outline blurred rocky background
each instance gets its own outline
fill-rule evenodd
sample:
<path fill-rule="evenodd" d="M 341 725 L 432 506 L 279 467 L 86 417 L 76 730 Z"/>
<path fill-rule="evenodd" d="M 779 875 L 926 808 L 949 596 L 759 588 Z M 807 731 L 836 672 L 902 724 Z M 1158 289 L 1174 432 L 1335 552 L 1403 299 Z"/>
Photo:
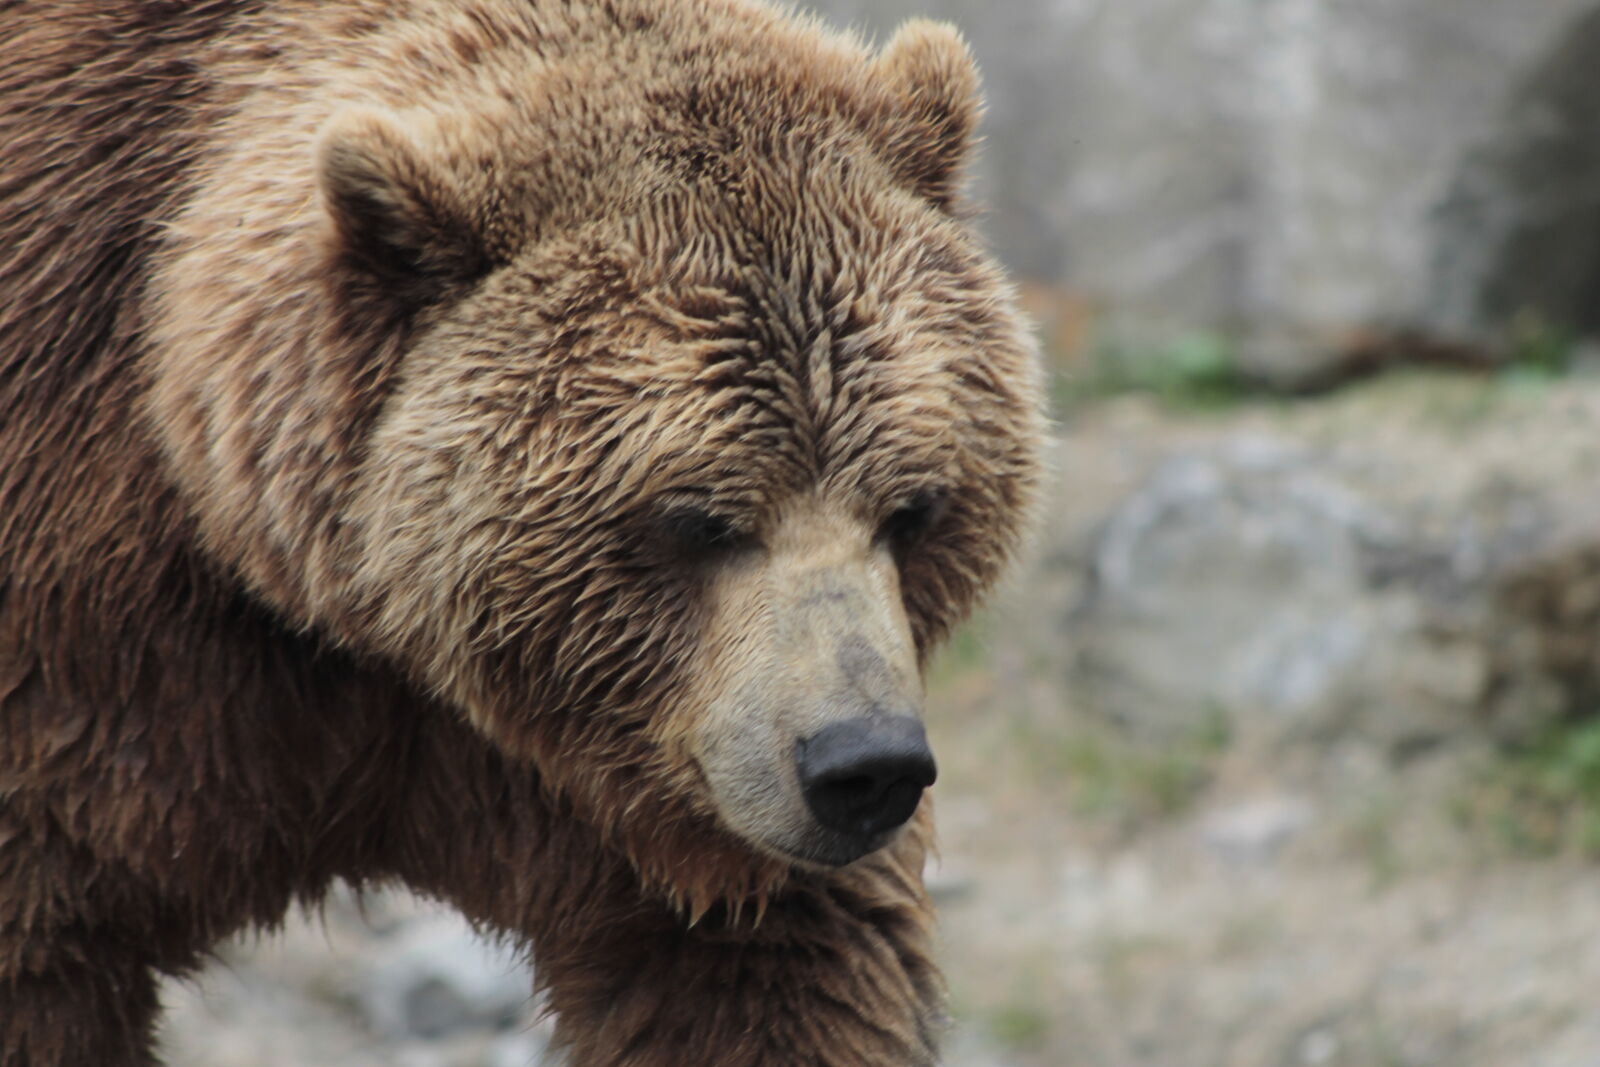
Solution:
<path fill-rule="evenodd" d="M 940 766 L 941 865 L 928 873 L 941 907 L 954 1012 L 950 1067 L 1597 1067 L 1600 1055 L 1600 486 L 1600 2 L 1536 0 L 826 0 L 825 16 L 882 38 L 904 16 L 933 13 L 964 27 L 984 69 L 991 104 L 978 183 L 993 244 L 1019 276 L 1048 360 L 1055 425 L 1050 498 L 1032 557 L 992 608 L 952 640 L 932 675 L 929 716 Z M 395 1064 L 418 1067 L 555 1063 L 522 960 L 435 907 L 397 894 L 341 895 L 279 934 L 231 945 L 201 981 L 169 986 L 168 1056 L 174 1067 Z"/>
<path fill-rule="evenodd" d="M 1102 344 L 1141 347 L 1205 328 L 1235 337 L 1247 370 L 1290 386 L 1321 380 L 1336 361 L 1383 342 L 1425 337 L 1434 344 L 1481 348 L 1523 314 L 1581 327 L 1600 325 L 1593 292 L 1600 274 L 1600 152 L 1593 113 L 1600 14 L 1592 0 L 825 0 L 827 14 L 882 38 L 901 19 L 921 12 L 955 21 L 967 33 L 984 71 L 990 104 L 978 189 L 993 208 L 991 231 L 999 251 L 1020 274 L 1054 292 L 1071 333 L 1091 325 Z"/>

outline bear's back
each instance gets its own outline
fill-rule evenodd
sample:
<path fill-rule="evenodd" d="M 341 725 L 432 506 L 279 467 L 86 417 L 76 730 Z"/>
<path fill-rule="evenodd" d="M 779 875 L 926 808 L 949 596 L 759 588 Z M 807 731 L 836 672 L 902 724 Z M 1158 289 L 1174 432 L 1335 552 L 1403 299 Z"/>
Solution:
<path fill-rule="evenodd" d="M 189 124 L 203 85 L 193 62 L 207 40 L 247 6 L 234 0 L 185 4 L 52 0 L 7 5 L 0 40 L 0 572 L 0 748 L 25 744 L 27 692 L 43 678 L 72 680 L 88 698 L 118 687 L 119 680 L 88 668 L 90 645 L 142 627 L 158 603 L 194 597 L 198 564 L 175 499 L 137 415 L 137 302 L 164 216 L 197 149 Z"/>
<path fill-rule="evenodd" d="M 245 6 L 237 1 L 179 4 L 53 0 L 7 6 L 8 31 L 0 39 L 0 287 L 0 457 L 0 590 L 48 580 L 49 560 L 88 540 L 107 550 L 108 523 L 116 523 L 107 494 L 151 492 L 152 458 L 131 418 L 135 389 L 132 342 L 138 298 L 159 225 L 197 148 L 187 122 L 201 86 L 192 61 L 207 39 Z"/>

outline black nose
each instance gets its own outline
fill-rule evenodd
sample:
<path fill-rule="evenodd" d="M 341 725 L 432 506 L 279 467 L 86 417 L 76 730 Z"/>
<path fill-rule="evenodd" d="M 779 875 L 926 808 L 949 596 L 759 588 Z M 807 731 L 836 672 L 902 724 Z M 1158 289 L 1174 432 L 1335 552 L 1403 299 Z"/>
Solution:
<path fill-rule="evenodd" d="M 915 719 L 900 714 L 849 719 L 829 726 L 797 744 L 796 757 L 800 782 L 807 803 L 818 822 L 829 829 L 869 837 L 903 824 L 912 816 L 924 788 L 934 783 L 937 770 L 922 725 Z"/>

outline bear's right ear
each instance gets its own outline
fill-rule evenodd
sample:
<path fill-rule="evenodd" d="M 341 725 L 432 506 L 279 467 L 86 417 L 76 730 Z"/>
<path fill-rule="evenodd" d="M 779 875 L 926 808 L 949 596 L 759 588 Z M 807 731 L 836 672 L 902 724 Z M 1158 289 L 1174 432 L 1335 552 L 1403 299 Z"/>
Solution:
<path fill-rule="evenodd" d="M 357 268 L 406 301 L 429 301 L 488 272 L 490 259 L 467 207 L 468 199 L 446 171 L 404 130 L 399 117 L 372 109 L 352 109 L 334 116 L 322 133 L 318 147 L 317 170 L 321 191 L 345 255 Z"/>

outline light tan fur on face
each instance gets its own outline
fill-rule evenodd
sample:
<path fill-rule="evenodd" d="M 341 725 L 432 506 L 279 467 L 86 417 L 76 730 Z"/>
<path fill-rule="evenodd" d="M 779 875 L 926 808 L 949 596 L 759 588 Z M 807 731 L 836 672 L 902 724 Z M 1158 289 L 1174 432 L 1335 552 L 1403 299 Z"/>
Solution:
<path fill-rule="evenodd" d="M 920 716 L 922 686 L 914 643 L 903 609 L 897 567 L 889 549 L 857 515 L 810 495 L 793 503 L 780 520 L 769 543 L 720 569 L 707 596 L 711 620 L 705 640 L 722 651 L 714 671 L 696 681 L 702 694 L 689 703 L 705 707 L 690 729 L 689 748 L 708 779 L 719 815 L 734 831 L 787 858 L 809 859 L 820 851 L 820 834 L 801 796 L 794 756 L 796 743 L 835 722 L 875 713 Z"/>

